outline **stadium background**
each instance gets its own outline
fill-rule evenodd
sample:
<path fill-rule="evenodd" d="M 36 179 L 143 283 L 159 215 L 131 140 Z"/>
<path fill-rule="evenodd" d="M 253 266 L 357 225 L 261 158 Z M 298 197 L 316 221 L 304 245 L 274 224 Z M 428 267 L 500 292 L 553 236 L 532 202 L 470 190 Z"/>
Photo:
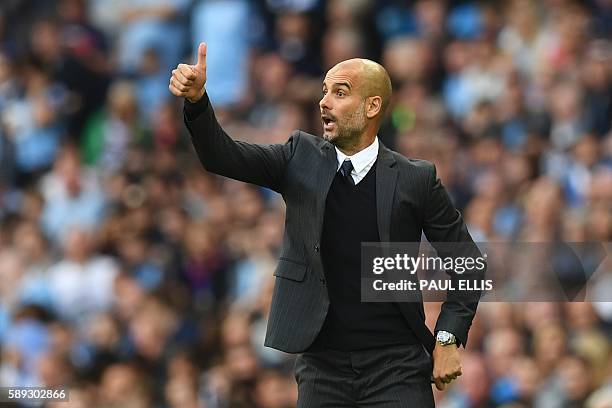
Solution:
<path fill-rule="evenodd" d="M 319 134 L 318 104 L 323 73 L 340 60 L 361 55 L 384 63 L 392 78 L 395 91 L 390 113 L 378 136 L 388 146 L 410 157 L 432 160 L 477 241 L 611 241 L 612 227 L 612 91 L 612 1 L 524 0 L 479 2 L 372 0 L 89 0 L 2 0 L 0 12 L 0 385 L 69 386 L 72 407 L 246 407 L 281 408 L 294 406 L 296 396 L 291 356 L 262 347 L 276 256 L 282 241 L 283 203 L 275 193 L 204 173 L 196 160 L 182 122 L 181 103 L 166 89 L 172 67 L 191 60 L 200 40 L 208 43 L 208 91 L 224 128 L 236 138 L 257 142 L 283 142 L 295 127 Z M 482 303 L 463 354 L 463 376 L 437 398 L 439 407 L 571 407 L 612 408 L 611 303 Z M 439 305 L 427 303 L 428 323 L 434 323 Z"/>

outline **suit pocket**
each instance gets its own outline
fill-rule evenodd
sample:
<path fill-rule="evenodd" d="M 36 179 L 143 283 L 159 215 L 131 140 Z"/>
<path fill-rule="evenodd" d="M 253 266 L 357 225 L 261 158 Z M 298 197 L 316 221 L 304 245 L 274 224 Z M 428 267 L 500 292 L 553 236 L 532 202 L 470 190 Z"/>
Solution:
<path fill-rule="evenodd" d="M 280 258 L 276 269 L 273 276 L 284 278 L 291 280 L 300 282 L 304 280 L 307 268 L 306 265 L 297 261 L 291 260 L 284 258 Z"/>

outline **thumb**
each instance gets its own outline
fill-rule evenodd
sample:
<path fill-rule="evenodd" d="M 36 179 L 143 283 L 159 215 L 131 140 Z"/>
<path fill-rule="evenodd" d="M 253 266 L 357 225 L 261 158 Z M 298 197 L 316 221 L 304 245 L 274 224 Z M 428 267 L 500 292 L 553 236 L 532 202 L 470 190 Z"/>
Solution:
<path fill-rule="evenodd" d="M 205 68 L 206 63 L 206 59 L 207 47 L 206 43 L 203 42 L 199 44 L 198 51 L 198 57 L 197 61 L 196 68 Z"/>

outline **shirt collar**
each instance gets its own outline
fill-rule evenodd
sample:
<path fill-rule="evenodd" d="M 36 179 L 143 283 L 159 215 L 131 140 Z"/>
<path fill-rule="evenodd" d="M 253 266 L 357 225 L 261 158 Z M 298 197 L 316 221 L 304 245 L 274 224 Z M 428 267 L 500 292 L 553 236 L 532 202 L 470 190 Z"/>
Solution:
<path fill-rule="evenodd" d="M 337 170 L 339 170 L 342 164 L 347 158 L 351 160 L 355 173 L 361 172 L 365 167 L 376 159 L 378 154 L 379 146 L 378 138 L 376 136 L 373 143 L 364 149 L 358 152 L 352 156 L 348 156 L 342 152 L 336 147 L 335 148 L 337 156 L 338 166 Z"/>

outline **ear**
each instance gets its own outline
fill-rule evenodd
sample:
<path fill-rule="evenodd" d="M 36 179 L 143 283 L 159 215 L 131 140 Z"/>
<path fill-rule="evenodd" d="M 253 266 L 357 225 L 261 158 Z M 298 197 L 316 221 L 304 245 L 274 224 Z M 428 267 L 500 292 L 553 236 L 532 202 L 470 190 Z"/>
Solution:
<path fill-rule="evenodd" d="M 374 96 L 372 97 L 368 97 L 366 101 L 366 114 L 367 118 L 371 119 L 378 115 L 380 113 L 382 106 L 382 98 L 379 96 Z"/>

